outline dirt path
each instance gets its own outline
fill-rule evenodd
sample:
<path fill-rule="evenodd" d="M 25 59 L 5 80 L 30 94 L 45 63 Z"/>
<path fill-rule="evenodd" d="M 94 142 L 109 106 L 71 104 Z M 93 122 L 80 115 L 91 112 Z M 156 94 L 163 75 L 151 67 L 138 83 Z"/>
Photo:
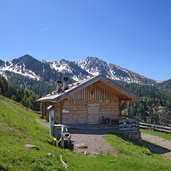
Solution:
<path fill-rule="evenodd" d="M 167 159 L 171 160 L 171 142 L 170 140 L 166 140 L 161 138 L 160 137 L 149 134 L 141 133 L 142 139 L 146 142 L 148 147 L 153 151 L 161 154 L 167 157 Z"/>
<path fill-rule="evenodd" d="M 74 151 L 77 152 L 89 154 L 110 154 L 114 155 L 118 154 L 118 151 L 113 149 L 103 138 L 103 135 L 85 134 L 72 134 L 72 139 L 74 146 Z M 85 144 L 88 148 L 83 149 L 78 147 L 78 146 L 82 144 Z"/>
<path fill-rule="evenodd" d="M 103 138 L 103 137 L 106 133 L 114 131 L 113 130 L 113 126 L 111 129 L 110 127 L 106 129 L 105 126 L 103 129 L 99 129 L 98 125 L 97 128 L 97 129 L 93 127 L 89 126 L 91 127 L 87 129 L 78 129 L 80 130 L 70 129 L 69 131 L 71 134 L 71 139 L 74 146 L 74 151 L 79 153 L 94 154 L 99 154 L 103 153 L 104 154 L 108 154 L 117 155 L 118 153 L 118 151 L 112 148 Z M 49 128 L 49 124 L 46 120 L 38 119 L 37 118 L 37 122 L 41 123 L 42 126 L 46 128 Z M 82 144 L 83 146 L 83 144 L 87 146 L 89 148 L 80 148 L 77 146 Z"/>

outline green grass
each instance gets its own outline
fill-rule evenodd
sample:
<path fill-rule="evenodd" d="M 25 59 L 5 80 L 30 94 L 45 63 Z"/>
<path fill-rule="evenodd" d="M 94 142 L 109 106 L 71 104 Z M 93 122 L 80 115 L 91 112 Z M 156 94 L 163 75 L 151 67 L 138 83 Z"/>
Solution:
<path fill-rule="evenodd" d="M 171 134 L 169 133 L 165 133 L 156 131 L 150 130 L 141 129 L 141 132 L 148 134 L 154 135 L 167 140 L 171 140 Z"/>
<path fill-rule="evenodd" d="M 40 122 L 39 117 L 30 111 L 27 110 L 18 104 L 12 101 L 0 96 L 0 171 L 4 170 L 15 171 L 55 171 L 58 167 L 58 170 L 63 171 L 65 170 L 60 162 L 59 155 L 62 155 L 63 159 L 69 166 L 69 171 L 136 171 L 149 171 L 147 170 L 154 171 L 165 171 L 170 170 L 171 164 L 166 160 L 159 155 L 155 154 L 149 153 L 145 147 L 135 145 L 134 143 L 127 141 L 123 138 L 119 136 L 115 135 L 107 135 L 104 137 L 113 147 L 118 149 L 120 152 L 119 156 L 103 155 L 94 156 L 81 154 L 76 154 L 68 150 L 63 150 L 48 143 L 53 139 L 48 134 L 47 128 L 44 128 Z M 29 143 L 38 146 L 41 150 L 25 150 L 24 145 Z M 54 155 L 52 157 L 48 157 L 46 153 L 50 152 Z"/>
<path fill-rule="evenodd" d="M 115 148 L 120 151 L 120 153 L 117 157 L 117 162 L 120 161 L 118 162 L 122 161 L 123 165 L 127 166 L 127 169 L 124 170 L 128 170 L 149 170 L 153 171 L 158 170 L 170 170 L 170 163 L 163 158 L 158 154 L 155 154 L 151 152 L 141 143 L 139 143 L 135 141 L 131 141 L 127 138 L 118 134 L 119 135 L 110 135 L 110 134 L 105 136 L 106 141 L 107 141 Z"/>

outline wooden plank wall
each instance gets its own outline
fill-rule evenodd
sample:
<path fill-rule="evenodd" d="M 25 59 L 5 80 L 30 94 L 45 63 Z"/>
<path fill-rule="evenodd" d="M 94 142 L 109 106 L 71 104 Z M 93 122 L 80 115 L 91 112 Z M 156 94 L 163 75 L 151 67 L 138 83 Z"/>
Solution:
<path fill-rule="evenodd" d="M 98 84 L 96 83 L 92 85 L 80 91 L 79 91 L 72 95 L 67 98 L 64 103 L 63 109 L 65 109 L 70 112 L 68 113 L 63 113 L 63 123 L 66 124 L 75 124 L 79 123 L 80 124 L 87 123 L 88 104 L 99 104 L 100 122 L 102 122 L 102 116 L 111 117 L 117 117 L 119 114 L 119 98 L 111 92 L 109 90 L 98 87 Z"/>
<path fill-rule="evenodd" d="M 61 108 L 60 110 L 60 105 L 61 104 L 57 103 L 43 102 L 42 105 L 42 114 L 43 118 L 47 120 L 48 122 L 49 120 L 49 113 L 47 109 L 48 106 L 53 105 L 54 107 L 55 112 L 54 110 L 55 113 L 55 123 L 60 123 L 60 121 L 61 117 L 60 119 L 61 114 L 60 116 L 61 110 L 60 112 Z"/>
<path fill-rule="evenodd" d="M 73 100 L 89 100 L 87 101 L 94 100 L 99 101 L 110 100 L 108 101 L 119 100 L 115 97 L 117 96 L 112 92 L 108 91 L 110 90 L 104 89 L 98 86 L 98 83 L 96 83 L 92 85 L 80 91 L 79 91 L 72 95 L 68 97 L 68 99 Z"/>
<path fill-rule="evenodd" d="M 48 102 L 44 102 L 43 104 L 42 102 L 42 112 L 43 118 L 47 120 L 48 122 L 49 120 L 49 114 L 47 108 L 50 104 L 51 105 L 52 104 Z"/>
<path fill-rule="evenodd" d="M 87 122 L 87 105 L 86 101 L 78 101 L 74 103 L 73 102 L 68 100 L 69 101 L 65 101 L 64 106 L 63 108 L 69 111 L 69 113 L 62 113 L 62 120 L 63 124 L 75 124 L 79 123 L 82 124 L 86 124 Z"/>
<path fill-rule="evenodd" d="M 111 117 L 113 118 L 118 116 L 120 111 L 119 104 L 120 104 L 119 99 L 115 94 L 108 89 L 99 86 L 98 83 L 96 83 L 82 90 L 75 93 L 75 94 L 71 95 L 66 99 L 64 101 L 63 109 L 64 109 L 69 112 L 67 113 L 62 113 L 62 118 L 61 115 L 61 102 L 55 103 L 44 102 L 42 107 L 42 111 L 43 117 L 47 119 L 48 121 L 48 114 L 47 107 L 50 105 L 54 105 L 55 111 L 55 123 L 61 123 L 61 119 L 63 124 L 87 124 L 88 120 L 88 115 L 87 117 L 88 111 L 88 105 L 91 104 L 99 104 L 99 112 L 100 122 L 102 122 L 102 118 L 103 116 L 107 117 Z"/>
<path fill-rule="evenodd" d="M 55 123 L 60 123 L 61 121 L 61 107 L 59 101 L 58 103 L 54 103 L 55 113 Z"/>

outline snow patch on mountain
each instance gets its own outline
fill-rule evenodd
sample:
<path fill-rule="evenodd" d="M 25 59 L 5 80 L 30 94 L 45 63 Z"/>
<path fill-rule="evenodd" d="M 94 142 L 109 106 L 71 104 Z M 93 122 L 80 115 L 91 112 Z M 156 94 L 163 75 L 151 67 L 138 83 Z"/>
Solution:
<path fill-rule="evenodd" d="M 61 65 L 60 61 L 56 61 L 51 63 L 50 62 L 50 66 L 52 69 L 56 69 L 55 70 L 60 72 L 65 71 L 67 71 L 71 73 L 72 71 L 70 68 L 67 64 L 68 63 L 62 63 Z"/>
<path fill-rule="evenodd" d="M 64 74 L 67 74 L 71 76 L 73 80 L 77 81 L 85 79 L 91 77 L 89 76 L 93 76 L 86 71 L 79 67 L 77 63 L 74 61 L 68 61 L 64 59 L 61 59 L 63 60 L 51 62 L 49 63 L 51 68 L 56 70 L 56 71 L 60 72 Z"/>
<path fill-rule="evenodd" d="M 11 62 L 5 62 L 5 66 L 1 67 L 0 66 L 0 71 L 1 75 L 5 76 L 6 75 L 5 72 L 6 71 L 12 72 L 28 77 L 35 80 L 40 80 L 40 77 L 35 74 L 35 73 L 30 70 L 26 69 L 25 65 L 23 64 L 24 65 L 20 65 L 16 64 L 16 65 Z"/>
<path fill-rule="evenodd" d="M 21 57 L 16 59 L 15 59 L 10 62 L 5 62 L 0 60 L 0 73 L 1 75 L 5 74 L 6 70 L 14 73 L 20 74 L 29 78 L 37 80 L 42 80 L 46 82 L 55 82 L 59 79 L 64 75 L 68 77 L 73 81 L 73 80 L 77 81 L 85 79 L 101 74 L 111 79 L 116 80 L 124 81 L 128 83 L 134 83 L 151 85 L 156 83 L 156 81 L 145 77 L 138 74 L 127 69 L 121 67 L 117 65 L 108 63 L 96 57 L 88 57 L 82 60 L 76 61 L 69 61 L 64 59 L 57 61 L 52 62 L 40 61 L 36 59 L 29 55 L 25 55 Z"/>
<path fill-rule="evenodd" d="M 95 76 L 99 74 L 102 74 L 111 79 L 115 80 L 119 80 L 124 81 L 128 83 L 148 84 L 152 84 L 156 82 L 155 81 L 147 78 L 129 70 L 121 67 L 117 65 L 113 64 L 109 64 L 106 62 L 95 57 L 88 57 L 84 59 L 77 62 L 76 62 L 81 68 L 85 70 L 89 73 Z"/>

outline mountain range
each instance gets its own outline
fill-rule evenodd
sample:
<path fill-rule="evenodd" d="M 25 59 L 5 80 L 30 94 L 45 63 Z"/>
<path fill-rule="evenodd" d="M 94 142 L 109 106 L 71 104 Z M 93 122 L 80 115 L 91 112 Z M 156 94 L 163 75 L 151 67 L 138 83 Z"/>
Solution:
<path fill-rule="evenodd" d="M 25 79 L 31 79 L 37 81 L 41 81 L 51 83 L 55 83 L 58 79 L 59 81 L 60 77 L 64 75 L 69 77 L 71 81 L 76 81 L 85 79 L 100 74 L 102 74 L 111 79 L 116 80 L 123 81 L 127 83 L 136 83 L 144 85 L 152 85 L 157 83 L 156 81 L 149 78 L 147 78 L 141 75 L 127 69 L 126 69 L 114 64 L 110 64 L 102 60 L 95 57 L 88 57 L 84 59 L 77 61 L 70 61 L 63 59 L 62 59 L 58 61 L 49 62 L 45 61 L 44 60 L 40 61 L 29 55 L 24 55 L 24 56 L 14 59 L 10 61 L 4 61 L 0 60 L 0 74 L 4 76 L 4 77 L 9 80 L 13 79 L 10 77 L 15 77 L 18 75 L 25 77 Z"/>
<path fill-rule="evenodd" d="M 70 61 L 63 59 L 58 61 L 54 61 L 50 62 L 38 60 L 29 55 L 24 55 L 24 56 L 14 59 L 10 61 L 6 61 L 0 60 L 0 75 L 4 76 L 0 78 L 0 94 L 10 98 L 19 102 L 24 105 L 33 109 L 37 110 L 39 107 L 35 100 L 39 97 L 46 95 L 55 90 L 57 81 L 61 79 L 65 76 L 69 77 L 70 83 L 80 80 L 86 79 L 99 74 L 102 74 L 109 78 L 114 80 L 120 85 L 128 91 L 140 97 L 142 101 L 140 103 L 128 104 L 123 111 L 126 115 L 132 116 L 136 116 L 143 122 L 149 122 L 155 124 L 165 124 L 163 125 L 171 124 L 171 120 L 168 120 L 169 112 L 171 113 L 171 79 L 166 81 L 160 82 L 145 77 L 134 72 L 114 64 L 110 64 L 106 62 L 95 57 L 88 57 L 84 59 L 77 61 Z M 31 92 L 26 90 L 31 90 Z M 6 79 L 2 78 L 5 77 Z"/>

